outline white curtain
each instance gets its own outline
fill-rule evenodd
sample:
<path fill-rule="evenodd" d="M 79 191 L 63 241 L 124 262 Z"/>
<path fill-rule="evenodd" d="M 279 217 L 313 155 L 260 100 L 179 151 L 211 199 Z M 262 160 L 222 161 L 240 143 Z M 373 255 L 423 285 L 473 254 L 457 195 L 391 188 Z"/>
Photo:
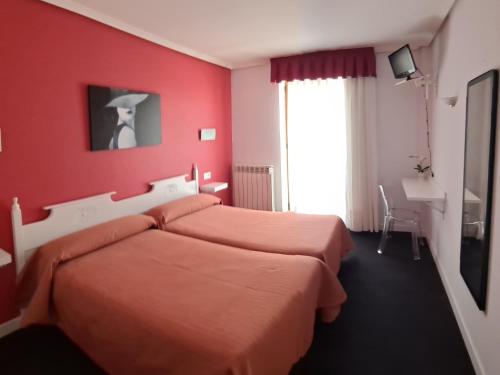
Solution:
<path fill-rule="evenodd" d="M 376 123 L 376 93 L 375 78 L 354 78 L 344 80 L 347 145 L 346 207 L 346 224 L 352 231 L 378 231 L 379 227 L 378 218 L 377 166 Z"/>
<path fill-rule="evenodd" d="M 288 175 L 290 204 L 290 209 L 295 212 L 317 214 L 336 214 L 345 220 L 346 206 L 346 132 L 344 90 L 343 80 L 326 79 L 318 80 L 292 81 L 288 83 L 288 101 L 287 105 L 288 127 L 288 161 L 289 171 Z"/>

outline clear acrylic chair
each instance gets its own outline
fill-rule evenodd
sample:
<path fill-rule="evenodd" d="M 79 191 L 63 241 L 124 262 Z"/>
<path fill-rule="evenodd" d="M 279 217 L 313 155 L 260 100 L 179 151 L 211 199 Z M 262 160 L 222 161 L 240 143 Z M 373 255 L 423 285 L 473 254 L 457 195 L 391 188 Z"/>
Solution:
<path fill-rule="evenodd" d="M 484 221 L 481 221 L 477 212 L 473 213 L 468 210 L 464 207 L 463 220 L 463 232 L 464 230 L 463 236 L 463 240 L 468 237 L 474 238 L 481 241 L 484 237 L 485 231 L 485 225 Z"/>
<path fill-rule="evenodd" d="M 384 226 L 382 236 L 377 251 L 379 254 L 383 254 L 389 234 L 393 230 L 394 222 L 399 223 L 409 227 L 411 227 L 412 241 L 412 248 L 414 260 L 420 260 L 419 238 L 419 234 L 421 231 L 421 227 L 419 213 L 410 209 L 398 208 L 393 207 L 391 196 L 387 192 L 382 185 L 379 185 L 379 189 L 383 200 L 384 208 Z"/>

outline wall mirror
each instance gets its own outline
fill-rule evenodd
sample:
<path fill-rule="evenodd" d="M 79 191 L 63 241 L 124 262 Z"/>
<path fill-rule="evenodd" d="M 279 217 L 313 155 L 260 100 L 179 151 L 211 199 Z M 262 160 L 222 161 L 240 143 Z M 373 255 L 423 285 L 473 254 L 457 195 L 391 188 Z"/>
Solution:
<path fill-rule="evenodd" d="M 467 87 L 467 99 L 466 122 L 464 174 L 460 262 L 460 272 L 477 304 L 481 310 L 485 310 L 490 246 L 490 232 L 492 203 L 497 111 L 498 83 L 498 70 L 491 70 L 470 81 Z"/>

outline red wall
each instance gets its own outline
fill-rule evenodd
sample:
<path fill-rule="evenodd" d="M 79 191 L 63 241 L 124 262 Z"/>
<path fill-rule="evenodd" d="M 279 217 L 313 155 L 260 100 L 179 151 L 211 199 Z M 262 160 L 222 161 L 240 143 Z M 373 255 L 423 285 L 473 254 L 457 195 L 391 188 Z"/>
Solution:
<path fill-rule="evenodd" d="M 0 247 L 13 252 L 10 218 L 11 197 L 19 196 L 25 223 L 41 219 L 45 216 L 42 206 L 109 191 L 118 191 L 115 200 L 147 191 L 147 182 L 189 172 L 193 162 L 197 162 L 201 173 L 210 170 L 214 180 L 228 181 L 230 177 L 231 153 L 230 71 L 151 43 L 37 0 L 2 0 L 0 6 L 0 125 L 3 141 L 3 150 L 0 154 Z M 162 145 L 125 150 L 90 152 L 87 84 L 118 87 L 155 92 L 161 94 Z M 15 284 L 15 267 L 11 265 L 0 270 L 0 323 L 15 317 L 18 313 L 14 302 Z M 217 140 L 213 142 L 199 142 L 197 129 L 205 127 L 217 129 Z M 226 202 L 231 198 L 228 190 L 221 195 Z"/>

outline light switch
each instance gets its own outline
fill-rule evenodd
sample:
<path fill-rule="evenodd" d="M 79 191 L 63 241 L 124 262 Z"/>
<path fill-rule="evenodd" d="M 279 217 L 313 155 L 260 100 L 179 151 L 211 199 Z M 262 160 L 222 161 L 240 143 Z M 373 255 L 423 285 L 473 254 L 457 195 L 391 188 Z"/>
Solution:
<path fill-rule="evenodd" d="M 209 170 L 207 173 L 206 171 L 203 175 L 204 180 L 208 180 L 211 179 L 211 173 Z"/>
<path fill-rule="evenodd" d="M 214 128 L 203 128 L 205 129 L 200 129 L 200 140 L 203 141 L 214 141 L 216 138 L 216 129 Z"/>

